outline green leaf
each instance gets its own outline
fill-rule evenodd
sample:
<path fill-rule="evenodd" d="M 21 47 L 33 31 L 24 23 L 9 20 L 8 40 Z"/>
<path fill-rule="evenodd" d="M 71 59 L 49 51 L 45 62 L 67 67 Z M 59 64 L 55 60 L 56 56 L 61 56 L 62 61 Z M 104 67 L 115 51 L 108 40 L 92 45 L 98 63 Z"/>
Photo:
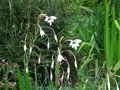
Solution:
<path fill-rule="evenodd" d="M 91 61 L 94 59 L 92 58 L 87 58 L 81 66 L 79 70 L 80 71 Z"/>
<path fill-rule="evenodd" d="M 20 90 L 24 90 L 22 77 L 20 73 L 19 69 L 17 69 L 18 78 L 19 84 L 19 88 Z"/>
<path fill-rule="evenodd" d="M 116 73 L 120 68 L 120 59 L 116 64 L 113 69 L 115 70 Z"/>
<path fill-rule="evenodd" d="M 118 30 L 120 31 L 120 26 L 117 20 L 115 20 L 115 24 Z"/>
<path fill-rule="evenodd" d="M 77 53 L 81 50 L 83 46 L 88 45 L 89 47 L 89 43 L 85 42 L 83 42 L 79 48 L 77 52 Z"/>

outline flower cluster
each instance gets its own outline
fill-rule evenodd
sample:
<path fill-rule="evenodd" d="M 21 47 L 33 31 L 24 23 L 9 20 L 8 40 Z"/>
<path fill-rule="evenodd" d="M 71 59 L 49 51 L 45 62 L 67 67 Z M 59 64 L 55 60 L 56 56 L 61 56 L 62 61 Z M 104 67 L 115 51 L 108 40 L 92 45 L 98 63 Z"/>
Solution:
<path fill-rule="evenodd" d="M 9 66 L 9 63 L 7 62 L 3 59 L 1 63 L 0 62 L 0 66 L 4 66 L 5 67 Z"/>
<path fill-rule="evenodd" d="M 70 73 L 70 66 L 68 61 L 67 58 L 62 55 L 62 54 L 64 51 L 62 50 L 62 46 L 61 44 L 58 48 L 57 55 L 57 62 L 60 63 L 63 61 L 67 62 L 68 66 L 67 71 L 68 76 L 67 74 L 67 81 L 69 79 Z M 42 37 L 47 36 L 48 40 L 47 48 L 49 49 L 50 45 L 49 37 L 48 36 L 44 31 L 43 29 L 46 28 L 52 30 L 54 35 L 54 39 L 58 42 L 57 35 L 56 36 L 55 32 L 51 27 L 47 26 L 42 27 L 38 24 L 40 23 L 37 24 L 40 30 L 40 36 Z M 82 41 L 80 39 L 77 39 L 73 40 L 67 40 L 65 41 L 70 41 L 70 44 L 69 45 L 76 50 L 77 50 L 77 49 L 79 45 Z M 52 23 L 58 18 L 55 16 L 48 16 L 44 14 L 42 14 L 42 18 L 44 15 L 45 19 L 44 22 L 45 20 L 48 24 L 49 23 L 50 26 L 52 26 Z M 77 67 L 77 61 L 75 56 L 70 50 L 66 50 L 65 52 L 68 52 L 72 54 L 75 60 L 74 62 L 76 69 Z M 51 69 L 54 69 L 55 60 L 53 59 L 53 55 L 52 58 Z M 52 75 L 52 71 L 50 77 L 51 77 L 51 81 L 53 77 Z M 61 40 L 63 37 L 59 40 L 59 44 L 61 41 Z M 38 60 L 39 64 L 40 62 L 40 57 Z"/>
<path fill-rule="evenodd" d="M 70 74 L 70 68 L 69 59 L 68 61 L 67 57 L 63 56 L 65 54 L 63 53 L 68 53 L 72 54 L 72 55 L 74 59 L 74 65 L 76 69 L 77 67 L 77 62 L 76 58 L 74 54 L 71 50 L 63 50 L 62 48 L 64 43 L 67 41 L 69 42 L 69 46 L 75 49 L 76 51 L 77 49 L 79 46 L 79 45 L 82 41 L 80 39 L 70 40 L 65 40 L 62 44 L 62 41 L 63 37 L 59 39 L 58 39 L 54 29 L 52 28 L 51 27 L 54 22 L 57 18 L 56 16 L 48 16 L 45 14 L 40 14 L 38 17 L 37 22 L 38 32 L 41 38 L 47 38 L 48 41 L 46 47 L 47 45 L 47 49 L 51 48 L 50 47 L 50 41 L 49 34 L 46 33 L 45 29 L 50 30 L 54 33 L 51 33 L 55 36 L 53 37 L 56 42 L 59 43 L 56 45 L 59 45 L 57 49 L 57 52 L 54 52 L 52 56 L 52 61 L 50 71 L 50 80 L 54 79 L 53 78 L 53 74 L 52 72 L 54 68 L 56 72 L 61 71 L 62 70 L 57 70 L 56 71 L 56 66 L 58 67 L 57 69 L 59 69 L 63 66 L 60 65 L 64 64 L 67 64 L 68 68 L 67 66 L 67 72 L 66 70 L 67 76 L 67 80 L 69 80 Z M 43 19 L 44 19 L 44 21 L 48 23 L 50 26 L 42 26 L 40 25 L 40 21 L 38 20 Z M 63 80 L 64 76 L 64 73 L 61 78 L 57 78 L 56 77 L 56 82 L 60 83 L 62 85 Z M 26 37 L 25 39 L 24 50 L 26 54 L 26 51 L 29 51 L 27 50 L 26 41 Z M 42 59 L 39 55 L 38 60 L 38 64 L 40 64 Z M 28 64 L 26 64 L 26 72 L 28 72 Z M 30 47 L 29 53 L 33 52 L 32 51 L 32 47 Z M 59 76 L 57 77 L 61 77 L 60 76 L 61 73 L 59 72 Z M 40 54 L 41 56 L 41 51 Z"/>
<path fill-rule="evenodd" d="M 46 16 L 45 14 L 45 21 L 50 24 L 51 27 L 52 25 L 52 24 L 54 21 L 55 20 L 58 18 L 54 16 Z M 44 31 L 40 26 L 39 23 L 38 25 L 40 29 L 40 36 L 42 37 L 46 36 L 45 32 Z M 55 39 L 57 39 L 56 34 L 55 37 L 54 35 Z"/>
<path fill-rule="evenodd" d="M 77 48 L 82 41 L 80 39 L 76 39 L 74 40 L 67 40 L 65 41 L 70 41 L 70 44 L 69 45 L 76 50 L 77 50 Z M 60 63 L 62 60 L 66 60 L 65 59 L 61 54 L 59 47 L 58 50 L 58 57 L 57 59 Z"/>
<path fill-rule="evenodd" d="M 48 35 L 44 32 L 43 28 L 46 28 L 52 30 L 52 31 L 54 35 L 54 39 L 57 41 L 58 41 L 57 36 L 55 32 L 52 28 L 48 26 L 41 27 L 39 24 L 39 23 L 36 24 L 38 25 L 40 32 L 40 36 L 43 37 L 47 36 L 48 40 L 47 47 L 48 50 L 50 46 L 49 38 Z M 41 14 L 40 17 L 43 16 L 41 17 L 45 17 L 45 20 L 43 20 L 50 24 L 50 26 L 52 26 L 52 24 L 54 21 L 55 20 L 58 18 L 54 16 L 48 16 L 44 14 Z"/>
<path fill-rule="evenodd" d="M 76 50 L 77 50 L 77 49 L 79 45 L 82 41 L 79 39 L 71 40 L 67 40 L 62 43 L 61 42 L 63 38 L 63 37 L 59 40 L 59 44 L 60 44 L 58 48 L 57 55 L 57 60 L 56 65 L 55 63 L 55 59 L 53 59 L 54 54 L 53 53 L 52 58 L 51 68 L 50 77 L 51 81 L 53 78 L 52 69 L 54 69 L 54 64 L 58 67 L 61 68 L 59 67 L 63 67 L 60 65 L 65 64 L 67 64 L 68 68 L 67 66 L 67 72 L 66 70 L 67 76 L 67 80 L 69 80 L 70 76 L 70 72 L 71 74 L 70 69 L 70 65 L 68 60 L 67 57 L 63 56 L 64 54 L 62 53 L 69 53 L 73 55 L 74 61 L 74 65 L 76 69 L 77 67 L 77 62 L 76 58 L 74 54 L 71 50 L 62 50 L 62 48 L 63 44 L 67 41 L 71 42 L 70 43 L 69 45 Z M 64 73 L 61 78 L 57 78 L 58 83 L 59 87 L 59 89 L 62 88 L 63 79 L 64 77 Z M 58 71 L 60 70 L 55 70 Z"/>
<path fill-rule="evenodd" d="M 62 62 L 60 61 L 65 60 L 63 56 L 62 57 L 59 47 L 58 49 L 58 57 L 57 58 L 58 62 Z"/>

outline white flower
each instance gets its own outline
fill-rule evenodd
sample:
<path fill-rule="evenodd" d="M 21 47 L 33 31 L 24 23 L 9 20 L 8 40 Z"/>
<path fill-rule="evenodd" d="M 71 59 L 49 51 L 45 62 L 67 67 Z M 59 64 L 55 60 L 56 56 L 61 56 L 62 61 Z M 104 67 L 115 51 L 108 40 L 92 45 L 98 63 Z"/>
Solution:
<path fill-rule="evenodd" d="M 67 72 L 67 81 L 69 79 L 70 73 L 70 67 L 68 65 Z"/>
<path fill-rule="evenodd" d="M 51 48 L 50 47 L 50 43 L 48 41 L 47 45 L 47 49 Z"/>
<path fill-rule="evenodd" d="M 77 63 L 76 59 L 74 63 L 75 67 L 76 69 L 77 67 Z"/>
<path fill-rule="evenodd" d="M 28 65 L 26 68 L 26 73 L 28 73 Z"/>
<path fill-rule="evenodd" d="M 30 55 L 32 51 L 32 47 L 30 47 L 29 51 Z"/>
<path fill-rule="evenodd" d="M 53 78 L 52 71 L 50 74 L 50 80 L 54 79 Z"/>
<path fill-rule="evenodd" d="M 40 64 L 41 58 L 39 56 L 38 60 L 38 64 Z"/>
<path fill-rule="evenodd" d="M 57 36 L 55 34 L 54 36 L 54 40 L 55 39 L 57 43 L 58 41 Z"/>
<path fill-rule="evenodd" d="M 52 61 L 51 67 L 53 70 L 54 66 L 54 61 Z"/>
<path fill-rule="evenodd" d="M 73 49 L 77 50 L 77 48 L 79 45 L 79 43 L 83 42 L 79 39 L 76 39 L 74 40 L 69 40 L 71 41 L 69 45 L 73 47 L 71 48 L 75 48 Z"/>
<path fill-rule="evenodd" d="M 61 54 L 60 51 L 59 47 L 58 50 L 58 55 L 57 59 L 60 63 L 62 60 L 65 60 Z"/>
<path fill-rule="evenodd" d="M 45 21 L 50 24 L 51 27 L 52 23 L 52 21 L 53 23 L 56 18 L 57 20 L 57 17 L 53 16 L 48 16 L 50 17 L 46 16 Z"/>
<path fill-rule="evenodd" d="M 58 54 L 58 56 L 57 60 L 60 62 L 63 60 L 65 60 L 61 54 Z"/>
<path fill-rule="evenodd" d="M 44 31 L 41 29 L 40 28 L 40 33 L 41 37 L 44 37 L 46 35 Z"/>
<path fill-rule="evenodd" d="M 27 49 L 27 45 L 25 44 L 24 44 L 24 49 L 25 53 Z"/>

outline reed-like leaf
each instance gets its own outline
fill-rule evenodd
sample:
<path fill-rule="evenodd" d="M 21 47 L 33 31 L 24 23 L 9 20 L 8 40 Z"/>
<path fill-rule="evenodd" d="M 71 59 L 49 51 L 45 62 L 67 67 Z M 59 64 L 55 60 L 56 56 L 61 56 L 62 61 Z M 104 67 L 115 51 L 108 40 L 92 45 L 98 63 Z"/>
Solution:
<path fill-rule="evenodd" d="M 36 64 L 34 68 L 35 74 L 35 90 L 38 90 L 38 84 L 37 81 L 38 83 L 37 76 Z"/>
<path fill-rule="evenodd" d="M 110 48 L 110 53 L 111 63 L 113 63 L 113 59 L 115 59 L 116 61 L 114 62 L 117 62 L 117 58 L 117 54 L 115 54 L 117 51 L 117 47 L 116 49 L 117 45 L 117 39 L 116 34 L 117 34 L 115 25 L 114 20 L 115 22 L 115 10 L 114 5 L 113 3 L 112 10 L 112 24 L 111 35 L 111 39 L 110 43 L 111 47 Z"/>
<path fill-rule="evenodd" d="M 96 59 L 95 62 L 95 76 L 96 78 L 99 70 L 98 59 Z"/>
<path fill-rule="evenodd" d="M 120 26 L 117 20 L 115 20 L 115 24 L 118 30 L 120 31 Z"/>
<path fill-rule="evenodd" d="M 31 83 L 29 75 L 29 73 L 26 73 L 25 76 L 25 89 L 28 90 L 32 90 Z"/>
<path fill-rule="evenodd" d="M 8 90 L 8 80 L 6 78 L 5 83 L 5 90 Z"/>
<path fill-rule="evenodd" d="M 23 83 L 24 83 L 22 79 L 22 75 L 20 73 L 19 69 L 17 69 L 18 80 L 19 84 L 19 88 L 20 90 L 24 90 Z"/>
<path fill-rule="evenodd" d="M 106 10 L 105 14 L 106 12 L 105 19 L 105 24 L 104 37 L 105 51 L 106 60 L 107 64 L 107 68 L 109 69 L 112 65 L 111 59 L 110 56 L 110 36 L 109 23 L 109 5 L 107 0 L 105 0 L 105 5 L 106 7 L 105 6 Z"/>

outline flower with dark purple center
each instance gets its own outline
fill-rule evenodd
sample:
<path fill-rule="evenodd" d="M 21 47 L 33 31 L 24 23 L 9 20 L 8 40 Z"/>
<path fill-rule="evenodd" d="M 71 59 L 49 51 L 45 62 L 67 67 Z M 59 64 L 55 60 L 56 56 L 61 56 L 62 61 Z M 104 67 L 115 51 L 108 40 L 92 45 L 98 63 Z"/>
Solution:
<path fill-rule="evenodd" d="M 53 16 L 46 16 L 45 21 L 51 25 L 49 26 L 52 26 L 52 22 L 53 23 L 56 18 L 57 20 L 57 17 Z"/>
<path fill-rule="evenodd" d="M 76 39 L 74 40 L 70 40 L 70 44 L 69 45 L 73 47 L 71 48 L 75 48 L 73 49 L 77 50 L 77 48 L 79 45 L 79 43 L 83 42 L 79 39 Z"/>

